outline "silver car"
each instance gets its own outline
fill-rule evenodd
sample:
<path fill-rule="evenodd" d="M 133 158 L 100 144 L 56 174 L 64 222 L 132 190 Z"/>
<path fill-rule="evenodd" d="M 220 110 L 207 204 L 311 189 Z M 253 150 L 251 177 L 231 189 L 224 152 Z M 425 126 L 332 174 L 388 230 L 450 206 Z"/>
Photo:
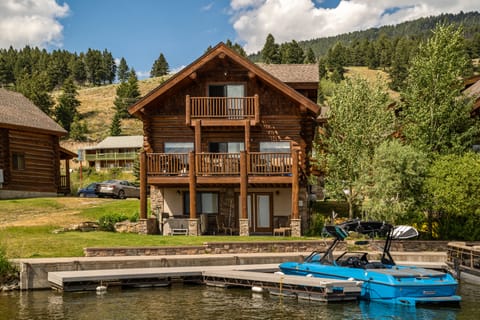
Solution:
<path fill-rule="evenodd" d="M 107 180 L 97 185 L 96 194 L 100 197 L 109 197 L 121 199 L 132 198 L 140 198 L 140 188 L 136 186 L 132 183 L 128 181 L 124 180 Z"/>

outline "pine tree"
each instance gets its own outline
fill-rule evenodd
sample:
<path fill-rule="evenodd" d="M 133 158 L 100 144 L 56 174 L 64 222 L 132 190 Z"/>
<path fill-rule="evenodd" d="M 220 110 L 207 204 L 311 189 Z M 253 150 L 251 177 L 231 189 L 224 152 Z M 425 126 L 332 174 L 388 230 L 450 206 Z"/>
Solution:
<path fill-rule="evenodd" d="M 268 34 L 266 41 L 262 50 L 261 51 L 262 60 L 264 63 L 271 64 L 277 64 L 281 62 L 280 52 L 278 44 L 275 43 L 275 40 L 272 34 Z"/>
<path fill-rule="evenodd" d="M 117 136 L 121 135 L 122 132 L 121 127 L 121 118 L 118 112 L 115 112 L 114 117 L 113 115 L 112 122 L 110 128 L 110 135 L 113 136 Z"/>
<path fill-rule="evenodd" d="M 55 111 L 55 116 L 57 121 L 65 130 L 70 131 L 71 125 L 74 119 L 77 114 L 77 107 L 81 104 L 76 98 L 78 94 L 75 87 L 72 76 L 63 82 L 65 83 L 62 88 L 63 92 L 60 96 L 58 100 L 58 105 Z"/>
<path fill-rule="evenodd" d="M 87 141 L 87 137 L 86 135 L 88 132 L 88 128 L 86 123 L 80 120 L 78 113 L 74 116 L 70 129 L 69 137 L 74 140 L 82 142 Z"/>
<path fill-rule="evenodd" d="M 231 43 L 233 42 L 229 39 L 228 38 L 225 45 L 234 50 L 239 54 L 244 57 L 247 57 L 247 55 L 244 49 L 237 43 Z"/>
<path fill-rule="evenodd" d="M 289 43 L 282 44 L 280 48 L 281 56 L 281 62 L 287 64 L 300 64 L 304 62 L 304 54 L 303 50 L 295 40 L 291 40 L 293 41 Z"/>
<path fill-rule="evenodd" d="M 169 66 L 162 52 L 159 56 L 155 61 L 150 72 L 150 77 L 158 77 L 163 76 L 168 74 L 169 70 Z"/>
<path fill-rule="evenodd" d="M 122 57 L 120 61 L 119 65 L 117 69 L 117 77 L 120 82 L 124 82 L 127 81 L 129 73 L 129 68 L 126 61 L 124 57 Z"/>
<path fill-rule="evenodd" d="M 112 54 L 106 49 L 105 49 L 102 54 L 102 67 L 104 70 L 104 76 L 103 81 L 111 84 L 115 80 L 116 72 L 117 67 L 114 59 Z"/>
<path fill-rule="evenodd" d="M 114 101 L 114 105 L 116 112 L 120 118 L 126 118 L 130 117 L 128 111 L 128 107 L 136 102 L 140 98 L 140 94 L 138 84 L 138 79 L 135 71 L 133 67 L 129 73 L 129 77 L 127 82 L 123 82 L 118 85 L 116 92 L 116 97 Z"/>
<path fill-rule="evenodd" d="M 312 64 L 316 63 L 316 59 L 315 54 L 312 48 L 310 46 L 305 57 L 305 59 L 304 63 L 307 64 Z"/>
<path fill-rule="evenodd" d="M 51 109 L 54 105 L 53 100 L 48 90 L 49 86 L 49 78 L 46 72 L 42 72 L 38 73 L 36 71 L 33 75 L 25 74 L 17 79 L 15 89 L 29 99 L 46 114 L 51 115 Z"/>

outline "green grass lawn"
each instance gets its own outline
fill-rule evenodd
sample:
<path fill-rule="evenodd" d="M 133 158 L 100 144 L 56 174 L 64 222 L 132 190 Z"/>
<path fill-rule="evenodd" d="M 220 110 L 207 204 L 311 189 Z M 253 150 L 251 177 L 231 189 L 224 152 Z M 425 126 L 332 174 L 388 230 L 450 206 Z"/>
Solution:
<path fill-rule="evenodd" d="M 58 229 L 80 221 L 96 221 L 101 217 L 107 215 L 121 215 L 129 217 L 137 215 L 139 210 L 139 200 L 90 199 L 68 198 L 47 198 L 16 200 L 0 200 L 0 244 L 5 250 L 8 258 L 55 257 L 83 256 L 83 248 L 88 247 L 151 246 L 172 246 L 201 245 L 205 242 L 230 241 L 272 241 L 282 239 L 293 239 L 267 236 L 252 236 L 248 237 L 230 236 L 174 236 L 144 235 L 96 231 L 92 232 L 67 232 L 53 233 Z"/>

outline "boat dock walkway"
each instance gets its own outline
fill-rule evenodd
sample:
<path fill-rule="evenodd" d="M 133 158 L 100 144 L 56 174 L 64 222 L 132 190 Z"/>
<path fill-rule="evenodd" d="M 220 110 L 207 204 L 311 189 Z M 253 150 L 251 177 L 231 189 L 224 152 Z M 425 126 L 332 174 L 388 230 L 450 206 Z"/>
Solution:
<path fill-rule="evenodd" d="M 48 273 L 48 280 L 53 288 L 62 291 L 71 291 L 94 290 L 99 286 L 120 286 L 124 287 L 169 286 L 172 282 L 177 281 L 203 283 L 208 285 L 222 287 L 248 287 L 261 292 L 265 291 L 275 295 L 289 296 L 318 301 L 341 301 L 356 300 L 360 294 L 362 282 L 358 281 L 347 281 L 278 274 L 272 273 L 278 270 L 278 264 L 263 264 L 255 265 L 208 266 L 148 268 L 113 269 L 107 270 L 65 271 Z"/>

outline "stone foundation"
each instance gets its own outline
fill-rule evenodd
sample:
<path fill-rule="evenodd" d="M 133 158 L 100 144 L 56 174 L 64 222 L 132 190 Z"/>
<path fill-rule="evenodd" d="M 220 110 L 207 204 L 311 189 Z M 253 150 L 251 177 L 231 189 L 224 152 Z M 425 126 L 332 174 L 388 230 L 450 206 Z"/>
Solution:
<path fill-rule="evenodd" d="M 188 228 L 188 234 L 192 236 L 198 236 L 199 234 L 199 219 L 189 219 Z"/>
<path fill-rule="evenodd" d="M 301 237 L 301 219 L 291 219 L 291 236 L 294 237 Z"/>

